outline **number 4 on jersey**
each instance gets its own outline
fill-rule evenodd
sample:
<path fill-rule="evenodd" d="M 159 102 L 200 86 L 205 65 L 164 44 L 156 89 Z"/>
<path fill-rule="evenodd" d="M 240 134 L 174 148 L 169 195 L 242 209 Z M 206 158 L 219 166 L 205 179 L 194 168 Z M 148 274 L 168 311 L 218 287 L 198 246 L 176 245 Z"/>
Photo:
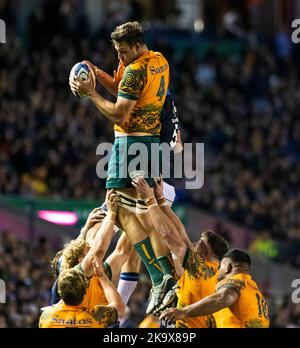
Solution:
<path fill-rule="evenodd" d="M 165 94 L 165 81 L 164 76 L 162 76 L 160 81 L 160 85 L 158 89 L 158 91 L 156 96 L 159 97 L 159 101 L 161 101 Z"/>

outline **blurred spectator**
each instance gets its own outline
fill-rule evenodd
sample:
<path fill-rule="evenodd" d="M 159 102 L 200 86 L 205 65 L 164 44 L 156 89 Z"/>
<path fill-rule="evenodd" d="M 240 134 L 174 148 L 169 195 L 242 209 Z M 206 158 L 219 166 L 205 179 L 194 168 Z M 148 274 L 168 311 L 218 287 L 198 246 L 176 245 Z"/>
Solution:
<path fill-rule="evenodd" d="M 271 327 L 278 328 L 300 328 L 300 305 L 292 303 L 292 302 L 289 296 L 287 296 L 287 297 L 278 302 L 277 308 L 274 309 L 275 314 L 272 319 L 271 322 Z"/>
<path fill-rule="evenodd" d="M 6 328 L 8 327 L 7 324 L 5 316 L 2 314 L 0 314 L 0 328 Z"/>
<path fill-rule="evenodd" d="M 229 231 L 226 227 L 221 221 L 217 221 L 213 229 L 213 231 L 217 233 L 223 237 L 230 245 L 231 243 L 231 239 Z"/>
<path fill-rule="evenodd" d="M 0 327 L 37 327 L 41 307 L 49 305 L 50 301 L 50 290 L 53 280 L 49 262 L 54 253 L 47 241 L 42 238 L 31 250 L 27 243 L 17 240 L 15 236 L 7 231 L 0 231 L 0 244 L 2 247 L 0 253 L 0 278 L 4 280 L 6 284 L 6 304 L 0 304 Z"/>
<path fill-rule="evenodd" d="M 270 259 L 275 259 L 278 255 L 278 248 L 276 244 L 270 236 L 270 234 L 266 229 L 258 234 L 255 240 L 250 243 L 248 250 L 249 252 L 255 255 L 264 257 Z"/>

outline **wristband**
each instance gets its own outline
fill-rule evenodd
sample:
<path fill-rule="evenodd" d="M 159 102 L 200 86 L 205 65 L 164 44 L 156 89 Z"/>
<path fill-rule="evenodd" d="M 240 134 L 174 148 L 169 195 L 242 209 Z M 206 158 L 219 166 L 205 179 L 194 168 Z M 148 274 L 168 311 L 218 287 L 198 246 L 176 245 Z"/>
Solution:
<path fill-rule="evenodd" d="M 157 204 L 156 199 L 152 196 L 150 197 L 149 198 L 145 200 L 145 202 L 148 208 L 150 205 Z"/>
<path fill-rule="evenodd" d="M 165 202 L 166 204 L 166 201 L 164 197 L 163 196 L 157 199 L 157 204 L 158 202 L 159 206 L 162 206 Z"/>

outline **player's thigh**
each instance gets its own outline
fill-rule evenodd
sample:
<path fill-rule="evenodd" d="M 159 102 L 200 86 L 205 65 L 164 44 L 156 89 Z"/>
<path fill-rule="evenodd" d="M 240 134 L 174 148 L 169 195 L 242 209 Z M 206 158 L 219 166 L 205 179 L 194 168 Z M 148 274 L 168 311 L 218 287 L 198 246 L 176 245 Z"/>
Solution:
<path fill-rule="evenodd" d="M 130 240 L 133 245 L 148 237 L 149 226 L 151 226 L 151 221 L 148 221 L 147 217 L 143 215 L 149 215 L 147 214 L 142 214 L 143 218 L 137 214 L 133 212 L 129 211 L 126 208 L 118 206 L 118 220 L 122 229 L 126 233 Z"/>

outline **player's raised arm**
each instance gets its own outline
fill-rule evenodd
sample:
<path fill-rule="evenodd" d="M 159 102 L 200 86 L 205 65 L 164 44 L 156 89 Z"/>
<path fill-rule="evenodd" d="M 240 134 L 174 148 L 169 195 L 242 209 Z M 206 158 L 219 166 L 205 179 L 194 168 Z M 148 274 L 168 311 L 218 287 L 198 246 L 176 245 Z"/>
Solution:
<path fill-rule="evenodd" d="M 121 297 L 116 288 L 108 278 L 104 270 L 102 261 L 98 257 L 94 257 L 92 262 L 93 266 L 94 273 L 99 277 L 105 296 L 108 302 L 108 307 L 107 314 L 107 319 L 112 322 L 116 322 L 117 318 L 113 318 L 116 316 L 114 312 L 117 311 L 117 317 L 123 317 L 125 310 L 125 306 L 123 302 Z M 97 317 L 97 308 L 92 314 Z M 102 310 L 103 312 L 103 306 L 101 306 Z"/>
<path fill-rule="evenodd" d="M 164 319 L 173 321 L 176 320 L 181 320 L 189 317 L 193 317 L 209 315 L 231 306 L 236 302 L 239 296 L 238 292 L 231 288 L 226 288 L 224 287 L 216 293 L 209 296 L 199 301 L 192 304 L 181 309 L 173 308 L 165 310 L 160 316 L 160 320 Z"/>
<path fill-rule="evenodd" d="M 92 262 L 93 258 L 97 255 L 101 260 L 105 255 L 106 251 L 107 251 L 114 233 L 114 228 L 116 216 L 118 195 L 117 195 L 110 190 L 107 195 L 106 202 L 107 200 L 108 213 L 104 219 L 99 229 L 93 242 L 93 244 L 81 263 L 82 269 L 87 276 L 90 276 L 92 273 Z"/>
<path fill-rule="evenodd" d="M 151 191 L 148 184 L 145 179 L 139 178 L 132 182 L 133 185 L 137 190 L 140 196 L 146 203 L 153 224 L 155 228 L 162 237 L 168 247 L 177 258 L 180 262 L 182 264 L 187 248 L 186 244 L 177 230 L 171 222 L 169 218 L 164 214 L 158 205 L 156 200 Z"/>
<path fill-rule="evenodd" d="M 155 184 L 154 193 L 155 193 L 155 197 L 159 205 L 159 206 L 164 213 L 169 219 L 180 235 L 188 248 L 192 248 L 192 243 L 189 237 L 188 236 L 184 226 L 177 215 L 176 215 L 166 201 L 163 194 L 163 181 L 161 176 L 159 180 L 154 180 Z"/>

